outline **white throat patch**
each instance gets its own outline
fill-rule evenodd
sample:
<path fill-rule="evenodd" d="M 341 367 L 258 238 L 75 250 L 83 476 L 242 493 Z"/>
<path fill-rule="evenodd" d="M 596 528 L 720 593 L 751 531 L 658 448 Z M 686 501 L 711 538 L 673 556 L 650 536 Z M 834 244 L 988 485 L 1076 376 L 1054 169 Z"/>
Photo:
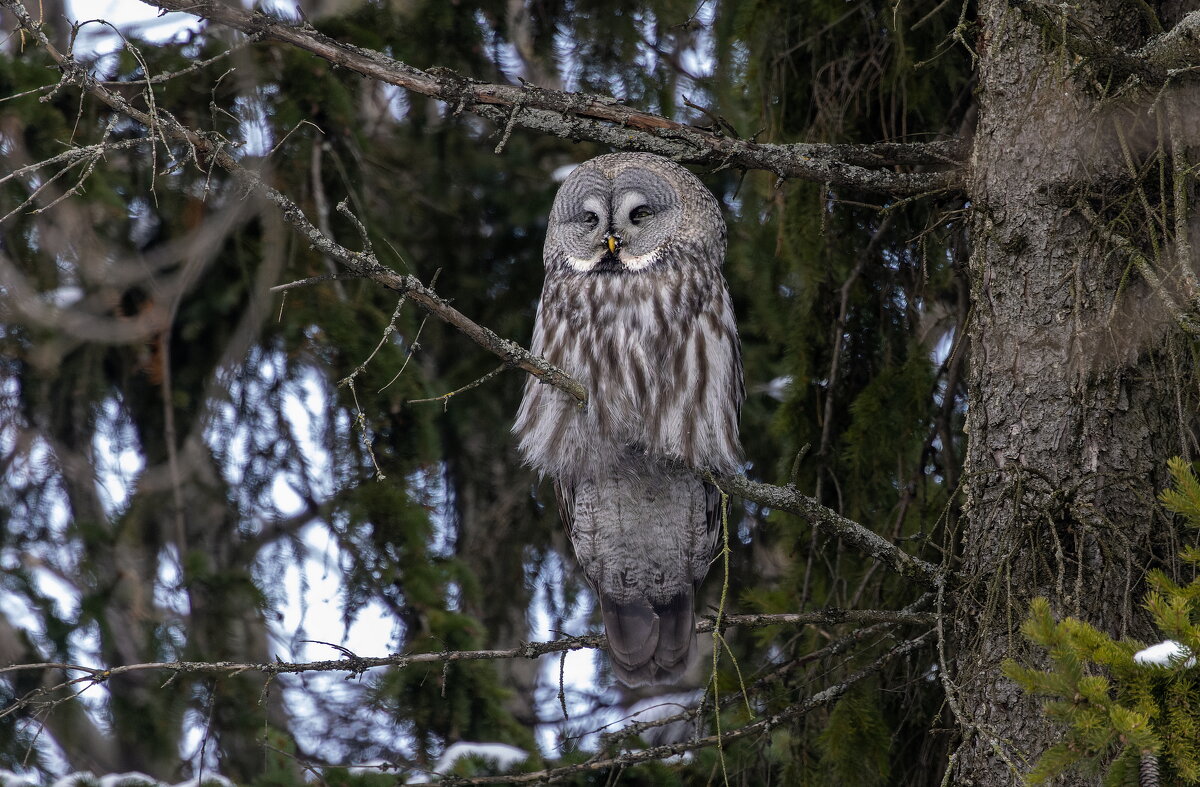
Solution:
<path fill-rule="evenodd" d="M 633 255 L 619 249 L 617 256 L 624 270 L 633 272 L 640 271 L 652 265 L 657 261 L 658 255 L 657 250 L 641 255 Z M 604 252 L 602 251 L 590 258 L 583 258 L 567 256 L 566 261 L 570 268 L 578 272 L 584 273 L 591 272 L 604 256 Z"/>

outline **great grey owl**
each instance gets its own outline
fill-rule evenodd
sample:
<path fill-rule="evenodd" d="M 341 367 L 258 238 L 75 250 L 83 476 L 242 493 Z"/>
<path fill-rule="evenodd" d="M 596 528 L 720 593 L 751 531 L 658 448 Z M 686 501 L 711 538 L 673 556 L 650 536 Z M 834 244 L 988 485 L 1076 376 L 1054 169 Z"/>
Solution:
<path fill-rule="evenodd" d="M 693 174 L 662 157 L 640 153 L 618 153 L 595 158 L 574 169 L 560 187 L 551 210 L 544 249 L 545 278 L 531 349 L 579 380 L 590 393 L 584 409 L 566 394 L 529 377 L 514 429 L 527 462 L 544 475 L 553 476 L 560 513 L 586 577 L 598 595 L 615 675 L 628 686 L 675 681 L 686 669 L 695 641 L 693 596 L 708 570 L 720 528 L 720 494 L 685 468 L 732 472 L 739 462 L 738 417 L 744 394 L 740 349 L 731 301 L 721 270 L 726 248 L 726 229 L 716 200 Z"/>

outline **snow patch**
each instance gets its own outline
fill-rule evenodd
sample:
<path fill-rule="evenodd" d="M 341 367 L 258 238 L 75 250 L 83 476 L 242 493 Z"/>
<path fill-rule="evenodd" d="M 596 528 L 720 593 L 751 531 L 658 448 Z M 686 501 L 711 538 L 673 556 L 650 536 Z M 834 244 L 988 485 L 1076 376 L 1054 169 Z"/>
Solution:
<path fill-rule="evenodd" d="M 438 760 L 434 768 L 436 775 L 448 774 L 459 760 L 469 757 L 476 757 L 493 761 L 500 770 L 507 771 L 528 759 L 530 755 L 527 751 L 511 745 L 496 743 L 459 742 L 449 746 Z M 423 777 L 418 777 L 408 782 L 410 784 L 426 784 L 430 782 Z"/>
<path fill-rule="evenodd" d="M 1170 667 L 1179 666 L 1181 661 L 1184 668 L 1190 668 L 1196 666 L 1196 659 L 1187 647 L 1176 641 L 1169 639 L 1144 649 L 1134 655 L 1135 663 L 1151 666 Z"/>

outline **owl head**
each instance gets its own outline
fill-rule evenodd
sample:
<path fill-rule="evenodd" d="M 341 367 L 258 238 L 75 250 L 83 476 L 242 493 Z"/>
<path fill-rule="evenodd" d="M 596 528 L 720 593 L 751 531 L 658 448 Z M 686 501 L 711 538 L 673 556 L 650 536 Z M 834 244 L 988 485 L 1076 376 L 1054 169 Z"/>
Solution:
<path fill-rule="evenodd" d="M 695 175 L 672 161 L 656 155 L 643 153 L 615 153 L 594 158 L 576 167 L 564 181 L 555 198 L 549 219 L 544 256 L 548 271 L 596 275 L 620 275 L 644 271 L 683 258 L 711 260 L 719 265 L 725 250 L 725 225 L 716 201 Z"/>

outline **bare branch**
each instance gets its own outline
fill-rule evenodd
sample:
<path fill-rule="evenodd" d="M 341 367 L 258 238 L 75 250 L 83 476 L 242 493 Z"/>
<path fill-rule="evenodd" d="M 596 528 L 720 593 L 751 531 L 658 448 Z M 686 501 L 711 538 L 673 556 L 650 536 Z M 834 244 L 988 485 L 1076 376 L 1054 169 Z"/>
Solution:
<path fill-rule="evenodd" d="M 316 284 L 327 281 L 340 281 L 363 278 L 364 277 L 356 273 L 335 273 L 324 274 L 270 287 L 271 292 L 283 292 Z"/>
<path fill-rule="evenodd" d="M 456 389 L 436 397 L 425 398 L 408 400 L 407 404 L 426 403 L 439 401 L 443 403 L 444 412 L 448 407 L 449 400 L 453 397 L 466 391 L 476 388 L 499 374 L 507 369 L 508 365 L 501 365 L 477 379 L 467 384 Z"/>
<path fill-rule="evenodd" d="M 43 694 L 77 684 L 103 683 L 116 676 L 134 672 L 159 671 L 200 674 L 236 674 L 249 671 L 273 675 L 313 672 L 348 672 L 356 675 L 378 667 L 404 668 L 417 664 L 513 659 L 535 659 L 547 654 L 587 649 L 606 649 L 607 641 L 604 635 L 592 634 L 541 642 L 530 642 L 508 649 L 462 651 L 444 651 L 371 657 L 358 656 L 343 648 L 345 659 L 308 662 L 271 662 L 267 663 L 182 661 L 140 663 L 107 668 L 99 668 L 61 662 L 48 662 L 12 665 L 0 668 L 0 675 L 25 671 L 56 669 L 84 674 L 39 692 Z M 881 623 L 931 625 L 936 621 L 932 613 L 909 611 L 827 609 L 804 613 L 724 615 L 721 630 L 734 627 L 757 628 L 776 625 L 834 625 L 842 623 Z M 712 632 L 714 623 L 710 617 L 696 622 L 697 633 Z M 0 716 L 12 711 L 11 705 Z"/>
<path fill-rule="evenodd" d="M 605 638 L 599 634 L 539 643 L 529 643 L 509 650 L 453 651 L 370 658 L 358 656 L 340 647 L 347 657 L 341 660 L 301 663 L 276 662 L 264 664 L 225 662 L 168 662 L 127 665 L 106 669 L 59 662 L 14 665 L 0 668 L 0 674 L 24 671 L 59 670 L 84 674 L 55 685 L 39 689 L 17 700 L 0 712 L 2 718 L 60 691 L 77 687 L 86 688 L 123 674 L 151 670 L 162 670 L 178 673 L 235 675 L 251 670 L 271 675 L 319 671 L 345 671 L 355 675 L 379 666 L 405 667 L 411 664 L 511 658 L 536 658 L 547 653 L 605 646 Z M 835 701 L 856 683 L 876 673 L 891 660 L 926 645 L 935 632 L 930 630 L 917 637 L 900 643 L 871 664 L 801 702 L 795 703 L 781 711 L 738 728 L 692 740 L 624 753 L 607 759 L 598 754 L 587 762 L 528 774 L 446 781 L 450 784 L 524 783 L 549 780 L 574 773 L 594 771 L 659 759 L 683 752 L 725 743 L 759 732 L 765 732 L 783 722 Z M 726 616 L 722 624 L 755 626 L 788 623 L 854 622 L 859 621 L 932 624 L 934 616 L 929 613 L 875 611 L 871 610 L 823 610 L 812 613 L 773 615 Z M 697 625 L 697 631 L 711 630 L 712 620 L 706 620 Z"/>
<path fill-rule="evenodd" d="M 610 97 L 566 92 L 527 85 L 518 86 L 477 82 L 445 69 L 421 70 L 373 51 L 336 41 L 306 25 L 298 26 L 257 11 L 251 12 L 212 0 L 143 0 L 161 10 L 186 12 L 241 31 L 257 39 L 272 39 L 300 48 L 335 64 L 374 79 L 447 102 L 458 113 L 466 110 L 495 122 L 508 134 L 514 126 L 569 139 L 596 141 L 619 149 L 653 152 L 681 162 L 766 170 L 781 176 L 893 194 L 917 194 L 961 187 L 965 147 L 955 140 L 920 143 L 882 143 L 873 145 L 769 144 L 736 139 L 625 106 Z M 899 172 L 881 168 L 895 165 L 929 165 L 943 168 L 934 172 Z"/>

